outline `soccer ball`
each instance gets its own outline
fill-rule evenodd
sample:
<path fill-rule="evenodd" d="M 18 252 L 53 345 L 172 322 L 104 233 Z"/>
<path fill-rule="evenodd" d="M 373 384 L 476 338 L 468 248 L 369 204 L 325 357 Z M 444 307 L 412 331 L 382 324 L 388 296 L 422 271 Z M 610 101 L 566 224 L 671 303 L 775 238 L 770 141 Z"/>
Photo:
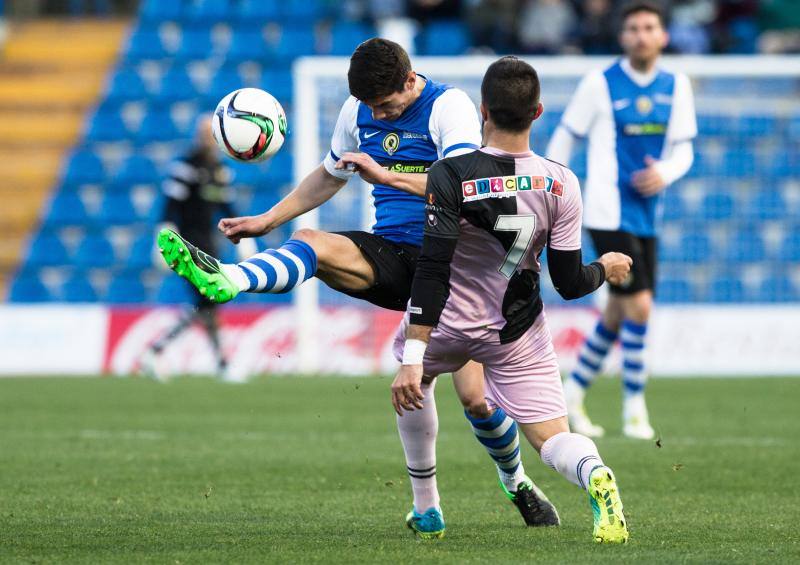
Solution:
<path fill-rule="evenodd" d="M 262 90 L 254 88 L 243 88 L 230 93 L 219 102 L 214 113 L 212 131 L 216 141 L 222 151 L 236 160 L 248 162 L 256 162 L 266 160 L 275 154 L 283 145 L 287 131 L 287 122 L 285 113 L 279 102 L 270 94 Z"/>

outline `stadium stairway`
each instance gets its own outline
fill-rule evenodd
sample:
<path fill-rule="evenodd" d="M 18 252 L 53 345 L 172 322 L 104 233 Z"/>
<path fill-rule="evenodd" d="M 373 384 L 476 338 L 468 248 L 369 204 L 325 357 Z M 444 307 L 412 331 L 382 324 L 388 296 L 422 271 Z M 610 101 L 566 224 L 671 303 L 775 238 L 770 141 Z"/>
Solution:
<path fill-rule="evenodd" d="M 0 297 L 5 296 L 7 283 L 24 249 L 27 236 L 35 226 L 44 202 L 56 180 L 65 151 L 74 145 L 79 135 L 87 108 L 96 102 L 109 69 L 116 59 L 127 27 L 127 21 L 103 20 L 47 20 L 19 24 L 13 27 L 0 55 L 0 200 L 3 204 L 0 223 Z"/>

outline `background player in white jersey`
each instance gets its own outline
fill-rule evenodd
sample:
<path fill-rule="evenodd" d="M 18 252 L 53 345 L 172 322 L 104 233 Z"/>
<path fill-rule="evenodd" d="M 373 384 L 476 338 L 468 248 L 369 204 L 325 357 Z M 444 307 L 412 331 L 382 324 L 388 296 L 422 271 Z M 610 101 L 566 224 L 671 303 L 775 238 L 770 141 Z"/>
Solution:
<path fill-rule="evenodd" d="M 610 284 L 610 296 L 601 318 L 581 349 L 575 369 L 564 385 L 572 428 L 588 436 L 602 436 L 605 430 L 591 422 L 584 409 L 584 394 L 598 373 L 609 350 L 617 339 L 621 341 L 623 359 L 622 380 L 624 390 L 623 431 L 629 437 L 648 439 L 654 437 L 644 397 L 647 375 L 645 348 L 648 324 L 653 304 L 657 262 L 657 234 L 661 211 L 663 190 L 689 170 L 693 160 L 692 140 L 697 131 L 691 86 L 687 75 L 668 73 L 657 66 L 662 51 L 668 43 L 663 13 L 657 5 L 647 2 L 636 2 L 625 6 L 619 40 L 626 56 L 606 69 L 591 73 L 582 80 L 547 148 L 547 157 L 568 164 L 574 137 L 588 137 L 588 172 L 584 190 L 584 225 L 588 228 L 597 252 L 620 251 L 633 257 L 631 276 L 621 284 Z"/>
<path fill-rule="evenodd" d="M 539 291 L 540 255 L 547 246 L 548 267 L 555 287 L 565 298 L 576 298 L 594 291 L 606 279 L 619 284 L 629 273 L 631 258 L 620 253 L 608 253 L 590 265 L 581 264 L 581 199 L 578 181 L 569 169 L 532 153 L 529 143 L 532 122 L 541 114 L 539 79 L 533 67 L 514 57 L 504 57 L 490 65 L 481 86 L 485 147 L 472 153 L 437 162 L 428 177 L 425 236 L 413 284 L 406 322 L 398 334 L 395 352 L 402 365 L 392 386 L 393 403 L 398 414 L 421 407 L 429 388 L 422 386 L 423 378 L 457 370 L 471 359 L 483 363 L 487 392 L 486 415 L 471 419 L 487 438 L 496 439 L 495 449 L 503 449 L 503 426 L 493 415 L 502 412 L 515 420 L 544 462 L 589 493 L 594 515 L 593 538 L 599 542 L 625 542 L 629 536 L 614 475 L 603 463 L 592 440 L 569 431 L 560 374 Z M 440 508 L 415 508 L 407 516 L 407 526 L 421 533 L 443 532 L 444 524 Z"/>
<path fill-rule="evenodd" d="M 436 82 L 414 72 L 406 52 L 395 42 L 376 38 L 360 44 L 351 57 L 348 79 L 351 96 L 342 107 L 333 135 L 331 149 L 320 166 L 303 179 L 293 191 L 270 210 L 258 216 L 223 219 L 218 226 L 231 241 L 260 236 L 323 204 L 340 190 L 355 172 L 372 185 L 376 217 L 372 232 L 352 231 L 333 233 L 307 229 L 297 231 L 283 246 L 261 252 L 238 264 L 222 264 L 170 230 L 162 232 L 158 241 L 168 264 L 214 302 L 226 302 L 242 292 L 286 293 L 314 275 L 335 290 L 389 309 L 405 310 L 409 298 L 411 283 L 422 239 L 424 219 L 424 195 L 428 168 L 439 159 L 475 151 L 481 143 L 480 125 L 475 105 L 463 91 Z M 411 482 L 427 485 L 416 491 L 420 505 L 437 504 L 435 446 L 439 420 L 432 394 L 425 408 L 412 417 L 398 420 L 398 427 L 409 461 L 408 471 Z M 500 456 L 491 452 L 504 488 L 529 525 L 550 525 L 558 523 L 555 511 L 545 500 L 540 500 L 531 480 L 525 475 L 518 448 Z M 483 379 L 480 367 L 474 363 L 462 371 L 459 395 L 466 409 L 483 403 Z M 508 419 L 509 437 L 518 438 L 516 425 Z"/>

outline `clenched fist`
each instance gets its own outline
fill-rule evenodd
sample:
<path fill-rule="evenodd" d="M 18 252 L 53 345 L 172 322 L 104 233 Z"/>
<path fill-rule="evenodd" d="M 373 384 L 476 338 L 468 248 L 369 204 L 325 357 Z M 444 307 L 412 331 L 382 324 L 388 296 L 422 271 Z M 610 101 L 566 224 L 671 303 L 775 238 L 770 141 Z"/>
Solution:
<path fill-rule="evenodd" d="M 602 264 L 605 270 L 606 280 L 612 284 L 617 285 L 622 284 L 629 274 L 632 264 L 632 258 L 622 253 L 614 252 L 610 252 L 601 256 L 597 261 Z"/>

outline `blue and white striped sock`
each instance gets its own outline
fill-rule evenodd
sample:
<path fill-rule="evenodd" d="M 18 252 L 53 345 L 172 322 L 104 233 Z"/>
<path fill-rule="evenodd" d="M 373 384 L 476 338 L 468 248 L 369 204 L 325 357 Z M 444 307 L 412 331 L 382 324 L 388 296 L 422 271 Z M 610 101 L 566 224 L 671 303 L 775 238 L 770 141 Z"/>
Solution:
<path fill-rule="evenodd" d="M 485 448 L 497 466 L 501 480 L 510 491 L 515 491 L 518 483 L 525 479 L 524 469 L 521 462 L 518 429 L 516 422 L 509 417 L 501 408 L 497 408 L 491 416 L 485 419 L 475 418 L 465 411 L 466 416 L 472 427 L 473 432 L 478 440 Z"/>
<path fill-rule="evenodd" d="M 240 282 L 240 290 L 247 292 L 264 293 L 286 293 L 314 275 L 317 268 L 317 256 L 312 247 L 303 241 L 294 239 L 286 241 L 280 248 L 270 249 L 257 254 L 234 266 L 239 271 L 234 278 Z"/>
<path fill-rule="evenodd" d="M 605 327 L 600 319 L 592 333 L 588 335 L 580 351 L 576 365 L 571 375 L 572 379 L 585 389 L 590 386 L 602 367 L 604 359 L 613 345 L 617 338 L 617 333 Z"/>
<path fill-rule="evenodd" d="M 647 330 L 647 324 L 639 324 L 629 320 L 625 320 L 622 325 L 620 333 L 623 363 L 622 380 L 626 397 L 643 393 L 648 377 L 645 360 L 645 342 Z"/>

